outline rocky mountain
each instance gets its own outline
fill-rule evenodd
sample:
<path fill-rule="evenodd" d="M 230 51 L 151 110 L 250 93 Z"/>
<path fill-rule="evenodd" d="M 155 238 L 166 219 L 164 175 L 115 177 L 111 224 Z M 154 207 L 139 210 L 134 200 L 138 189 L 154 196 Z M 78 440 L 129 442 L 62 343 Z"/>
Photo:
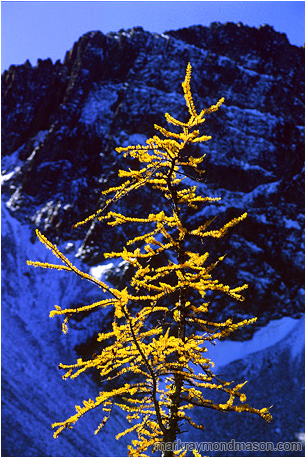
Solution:
<path fill-rule="evenodd" d="M 288 317 L 298 320 L 304 311 L 304 49 L 290 45 L 285 35 L 274 31 L 270 26 L 254 28 L 232 23 L 214 23 L 209 27 L 195 26 L 158 35 L 137 27 L 105 35 L 98 31 L 87 33 L 76 42 L 63 61 L 39 60 L 34 67 L 28 62 L 20 66 L 12 66 L 2 74 L 2 209 L 5 216 L 2 234 L 3 328 L 7 317 L 10 323 L 7 342 L 11 350 L 15 332 L 24 332 L 23 347 L 27 342 L 39 342 L 27 308 L 34 308 L 36 326 L 42 314 L 60 299 L 65 303 L 81 302 L 94 293 L 69 286 L 69 295 L 65 295 L 65 284 L 59 283 L 49 297 L 48 282 L 44 281 L 44 308 L 40 306 L 39 279 L 42 274 L 21 265 L 26 258 L 17 254 L 21 244 L 14 236 L 22 239 L 24 253 L 32 259 L 31 248 L 37 253 L 34 230 L 37 227 L 76 261 L 103 273 L 115 284 L 126 281 L 126 269 L 105 264 L 102 252 L 120 247 L 126 234 L 97 223 L 85 228 L 72 229 L 73 224 L 96 211 L 102 205 L 101 190 L 117 183 L 117 170 L 130 164 L 115 152 L 115 147 L 141 143 L 154 133 L 153 124 L 166 125 L 163 113 L 167 112 L 181 119 L 185 117 L 186 109 L 181 87 L 187 63 L 191 62 L 193 71 L 191 83 L 196 107 L 208 107 L 224 96 L 225 102 L 221 109 L 207 118 L 202 133 L 212 135 L 212 140 L 199 147 L 198 154 L 206 154 L 204 179 L 196 183 L 206 195 L 223 197 L 220 203 L 210 205 L 203 210 L 186 215 L 192 224 L 217 214 L 216 228 L 232 217 L 248 212 L 248 218 L 223 240 L 208 247 L 215 255 L 229 253 L 217 274 L 231 285 L 247 281 L 249 286 L 246 302 L 237 304 L 216 296 L 210 311 L 217 318 L 257 316 L 259 326 Z M 86 353 L 102 322 L 87 321 L 73 324 L 75 330 L 87 330 L 68 342 L 63 353 L 48 335 L 51 350 L 58 358 Z M 120 207 L 134 214 L 142 214 L 159 205 L 158 200 L 147 192 L 121 202 Z M 20 385 L 8 383 L 6 413 L 11 423 L 19 431 L 9 412 L 12 407 L 12 397 L 22 398 Z M 5 381 L 12 378 L 14 367 L 8 355 L 3 361 Z M 36 382 L 24 368 L 29 379 L 27 411 Z M 29 456 L 43 455 L 42 445 L 27 448 Z M 78 456 L 79 445 L 67 447 L 67 454 Z M 35 367 L 35 362 L 29 355 L 21 367 Z M 7 456 L 13 456 L 15 443 L 13 438 L 6 450 Z M 238 335 L 237 339 L 251 338 L 254 328 Z M 59 449 L 50 448 L 48 453 L 61 457 Z M 48 334 L 49 320 L 44 318 L 44 335 Z M 95 456 L 93 449 L 85 448 L 88 455 Z M 51 302 L 57 287 L 60 295 Z M 15 276 L 14 261 L 20 259 Z M 46 361 L 49 352 L 41 352 Z"/>

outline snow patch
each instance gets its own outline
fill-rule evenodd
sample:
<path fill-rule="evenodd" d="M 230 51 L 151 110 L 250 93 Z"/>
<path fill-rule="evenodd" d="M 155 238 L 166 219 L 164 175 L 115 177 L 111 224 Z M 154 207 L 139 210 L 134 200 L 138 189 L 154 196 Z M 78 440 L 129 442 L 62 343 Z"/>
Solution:
<path fill-rule="evenodd" d="M 137 145 L 139 144 L 145 146 L 146 144 L 147 137 L 143 134 L 135 133 L 131 135 L 130 135 L 128 140 L 130 145 Z"/>
<path fill-rule="evenodd" d="M 4 183 L 2 182 L 7 181 L 15 174 L 16 170 L 13 171 L 7 174 L 3 175 L 1 173 L 1 183 Z"/>
<path fill-rule="evenodd" d="M 215 346 L 209 346 L 206 354 L 215 364 L 214 372 L 218 372 L 220 368 L 229 364 L 237 360 L 244 359 L 252 354 L 266 349 L 273 346 L 284 339 L 289 339 L 291 335 L 296 336 L 296 344 L 294 348 L 290 345 L 292 357 L 296 357 L 304 348 L 304 324 L 305 318 L 304 316 L 300 319 L 294 319 L 290 317 L 284 317 L 278 320 L 273 320 L 266 326 L 260 329 L 254 334 L 253 338 L 247 341 L 233 341 L 227 340 L 218 342 Z"/>
<path fill-rule="evenodd" d="M 257 118 L 261 118 L 261 120 L 265 120 L 265 119 L 269 120 L 269 122 L 276 121 L 277 121 L 277 117 L 276 116 L 266 112 L 262 112 L 254 108 L 241 108 L 237 106 L 233 105 L 224 105 L 224 108 L 227 112 L 227 116 L 230 118 L 235 118 L 240 115 L 241 116 L 252 116 Z"/>
<path fill-rule="evenodd" d="M 1 170 L 3 175 L 7 175 L 10 172 L 14 171 L 15 174 L 19 169 L 20 171 L 20 167 L 23 162 L 23 161 L 19 159 L 19 154 L 20 150 L 24 147 L 24 143 L 23 145 L 13 152 L 12 154 L 4 156 L 1 159 Z"/>
<path fill-rule="evenodd" d="M 41 130 L 33 137 L 34 143 L 34 147 L 36 147 L 45 140 L 45 139 L 49 132 L 49 130 Z"/>
<path fill-rule="evenodd" d="M 225 63 L 232 63 L 230 64 L 235 65 L 235 62 L 231 59 L 225 56 L 219 55 L 218 58 L 218 63 L 219 65 L 223 65 Z"/>
<path fill-rule="evenodd" d="M 284 218 L 285 227 L 288 229 L 294 229 L 301 230 L 301 228 L 300 224 L 296 221 L 290 219 Z"/>
<path fill-rule="evenodd" d="M 245 68 L 239 65 L 236 67 L 238 67 L 240 71 L 245 73 L 249 75 L 250 76 L 254 77 L 259 76 L 257 72 L 256 71 Z"/>
<path fill-rule="evenodd" d="M 109 271 L 113 268 L 114 268 L 114 264 L 113 263 L 109 263 L 105 265 L 99 265 L 90 268 L 90 275 L 101 281 L 105 274 L 105 273 Z"/>

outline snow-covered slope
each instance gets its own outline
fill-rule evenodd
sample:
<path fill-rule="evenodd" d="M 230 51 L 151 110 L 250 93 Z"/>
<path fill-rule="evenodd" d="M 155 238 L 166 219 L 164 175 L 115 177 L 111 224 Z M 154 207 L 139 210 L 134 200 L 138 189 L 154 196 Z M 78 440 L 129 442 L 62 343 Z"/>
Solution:
<path fill-rule="evenodd" d="M 221 374 L 223 379 L 234 380 L 238 383 L 248 381 L 244 388 L 249 403 L 259 408 L 272 406 L 271 411 L 274 420 L 269 424 L 264 423 L 260 418 L 246 414 L 226 413 L 197 410 L 197 417 L 206 427 L 204 433 L 199 434 L 192 432 L 186 435 L 189 441 L 226 442 L 262 443 L 262 447 L 268 442 L 273 443 L 276 448 L 280 442 L 290 443 L 293 448 L 298 443 L 299 451 L 270 451 L 253 452 L 241 451 L 223 452 L 209 453 L 210 456 L 305 456 L 305 395 L 304 384 L 305 362 L 305 316 L 295 320 L 287 317 L 271 322 L 264 328 L 257 331 L 251 340 L 242 342 L 223 341 L 216 345 L 209 353 L 216 364 L 216 373 Z"/>
<path fill-rule="evenodd" d="M 219 342 L 217 346 L 209 346 L 207 355 L 215 362 L 215 366 L 214 370 L 217 371 L 222 367 L 226 366 L 239 359 L 245 359 L 259 352 L 265 352 L 282 342 L 282 347 L 286 347 L 290 348 L 290 354 L 293 360 L 298 356 L 301 357 L 304 349 L 304 337 L 305 317 L 303 316 L 299 319 L 294 319 L 290 317 L 284 317 L 278 320 L 273 320 L 264 327 L 256 331 L 252 339 L 245 341 L 237 341 L 227 340 Z"/>
<path fill-rule="evenodd" d="M 114 436 L 121 431 L 127 422 L 115 412 L 111 422 L 100 435 L 94 436 L 94 431 L 104 416 L 103 412 L 96 412 L 81 419 L 74 432 L 69 430 L 55 441 L 52 436 L 51 423 L 64 420 L 74 413 L 74 407 L 85 399 L 96 397 L 99 389 L 89 375 L 72 381 L 64 381 L 57 367 L 60 362 L 73 363 L 76 359 L 75 344 L 94 331 L 100 321 L 93 317 L 86 330 L 81 325 L 81 337 L 76 329 L 70 330 L 67 335 L 62 335 L 59 321 L 49 319 L 49 313 L 55 304 L 67 305 L 75 302 L 95 300 L 93 288 L 70 274 L 64 275 L 56 271 L 34 269 L 26 264 L 27 259 L 56 262 L 53 254 L 38 242 L 32 243 L 30 229 L 14 219 L 3 205 L 2 210 L 2 345 L 2 456 L 123 456 L 127 453 L 124 439 L 118 442 L 114 440 Z"/>

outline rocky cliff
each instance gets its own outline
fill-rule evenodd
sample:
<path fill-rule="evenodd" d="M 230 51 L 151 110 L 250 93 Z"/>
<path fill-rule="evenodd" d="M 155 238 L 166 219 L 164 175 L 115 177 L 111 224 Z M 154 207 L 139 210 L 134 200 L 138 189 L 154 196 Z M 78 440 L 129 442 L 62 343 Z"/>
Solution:
<path fill-rule="evenodd" d="M 226 102 L 219 111 L 208 117 L 202 133 L 212 135 L 212 140 L 199 147 L 198 154 L 206 154 L 204 179 L 197 183 L 206 195 L 223 197 L 220 203 L 187 215 L 191 224 L 217 214 L 217 225 L 247 210 L 248 218 L 221 242 L 209 247 L 215 255 L 228 253 L 218 275 L 231 285 L 245 281 L 249 283 L 248 297 L 242 305 L 216 297 L 210 310 L 215 317 L 243 317 L 258 316 L 259 326 L 283 317 L 299 318 L 304 310 L 304 250 L 303 246 L 304 204 L 304 50 L 289 44 L 285 35 L 276 32 L 269 25 L 257 29 L 237 24 L 213 24 L 209 28 L 196 26 L 159 35 L 148 32 L 139 27 L 105 35 L 98 31 L 85 34 L 76 42 L 63 61 L 39 60 L 34 67 L 28 62 L 21 66 L 12 66 L 2 74 L 2 200 L 12 219 L 32 231 L 32 243 L 36 226 L 72 256 L 77 253 L 79 260 L 92 268 L 103 263 L 103 251 L 120 247 L 125 234 L 97 224 L 83 229 L 71 229 L 74 223 L 97 210 L 101 204 L 101 191 L 117 182 L 116 174 L 119 167 L 128 166 L 128 162 L 115 152 L 115 147 L 144 142 L 153 132 L 153 124 L 165 125 L 164 113 L 168 112 L 183 119 L 186 111 L 181 86 L 189 60 L 193 66 L 192 85 L 196 107 L 208 107 L 224 96 Z M 152 195 L 142 193 L 138 198 L 128 199 L 120 204 L 138 215 L 159 204 Z M 113 282 L 125 281 L 123 268 L 107 273 Z M 10 229 L 3 236 L 3 251 L 9 251 L 12 245 Z M 9 292 L 4 284 L 8 307 L 14 297 L 11 282 Z M 12 275 L 9 262 L 3 266 L 3 272 Z M 250 337 L 253 331 L 236 337 Z M 32 279 L 36 272 L 23 274 Z"/>
<path fill-rule="evenodd" d="M 187 61 L 191 62 L 194 68 L 192 85 L 198 107 L 209 105 L 224 96 L 225 104 L 219 113 L 209 117 L 204 130 L 214 138 L 201 149 L 201 153 L 207 153 L 205 180 L 200 184 L 208 194 L 222 196 L 222 201 L 218 208 L 211 206 L 207 212 L 220 214 L 220 220 L 246 210 L 249 215 L 247 222 L 219 246 L 229 253 L 224 275 L 234 282 L 245 277 L 250 284 L 248 299 L 240 313 L 261 316 L 277 317 L 287 314 L 296 314 L 303 310 L 303 261 L 302 234 L 303 224 L 304 90 L 303 49 L 290 45 L 285 35 L 277 33 L 269 26 L 256 29 L 234 24 L 222 25 L 217 23 L 208 28 L 198 26 L 158 35 L 146 32 L 139 28 L 104 35 L 100 32 L 91 32 L 81 37 L 62 62 L 40 61 L 33 68 L 28 62 L 22 66 L 12 66 L 2 74 L 2 166 L 7 177 L 3 189 L 10 211 L 57 239 L 83 239 L 82 258 L 92 264 L 101 262 L 103 250 L 120 243 L 121 236 L 103 228 L 105 237 L 101 238 L 99 228 L 91 228 L 90 233 L 71 230 L 71 225 L 81 217 L 95 211 L 99 207 L 101 190 L 116 180 L 116 172 L 122 160 L 114 151 L 115 146 L 144 141 L 152 133 L 153 123 L 165 124 L 163 114 L 167 111 L 183 117 L 185 110 L 181 87 Z M 145 206 L 154 205 L 154 197 L 143 196 L 138 202 L 125 202 L 140 212 Z M 202 218 L 207 215 L 195 215 L 191 218 Z"/>

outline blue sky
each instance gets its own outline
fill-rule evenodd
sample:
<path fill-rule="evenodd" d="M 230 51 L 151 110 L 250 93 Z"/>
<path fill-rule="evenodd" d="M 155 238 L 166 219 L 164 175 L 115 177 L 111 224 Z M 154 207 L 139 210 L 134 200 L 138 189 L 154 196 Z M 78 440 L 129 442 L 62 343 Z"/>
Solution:
<path fill-rule="evenodd" d="M 64 58 L 65 53 L 82 34 L 94 30 L 100 30 L 105 33 L 135 26 L 141 26 L 146 30 L 153 32 L 161 33 L 167 30 L 199 24 L 209 26 L 211 22 L 241 22 L 246 25 L 257 27 L 264 24 L 272 25 L 276 31 L 285 33 L 292 44 L 302 46 L 305 42 L 305 1 L 1 1 L 1 71 L 6 69 L 12 64 L 23 64 L 28 58 L 34 66 L 39 58 L 44 59 L 50 57 L 53 61 Z"/>

